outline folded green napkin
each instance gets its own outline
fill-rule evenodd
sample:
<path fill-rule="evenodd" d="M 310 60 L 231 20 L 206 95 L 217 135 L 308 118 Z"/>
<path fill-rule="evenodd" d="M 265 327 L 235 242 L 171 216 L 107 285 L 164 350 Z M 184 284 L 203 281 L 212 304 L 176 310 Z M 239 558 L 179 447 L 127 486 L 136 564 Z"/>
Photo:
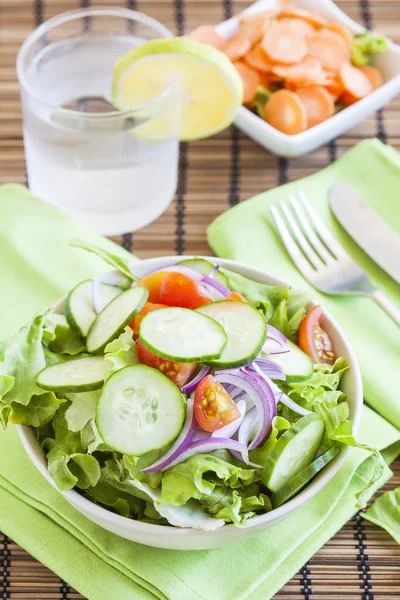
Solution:
<path fill-rule="evenodd" d="M 264 534 L 236 545 L 210 551 L 184 552 L 155 549 L 130 542 L 105 531 L 78 513 L 40 475 L 27 457 L 12 426 L 0 434 L 0 530 L 12 538 L 90 600 L 133 600 L 258 600 L 271 598 L 298 570 L 355 512 L 354 494 L 369 480 L 372 465 L 367 453 L 361 450 L 352 450 L 338 474 L 316 497 Z M 110 242 L 90 233 L 52 207 L 42 203 L 21 186 L 7 185 L 0 188 L 0 279 L 3 283 L 0 298 L 0 339 L 9 334 L 32 316 L 33 312 L 51 303 L 70 287 L 87 276 L 105 269 L 97 258 L 68 247 L 67 240 L 77 236 L 110 246 Z M 400 432 L 368 408 L 363 413 L 360 440 L 387 449 L 388 462 L 400 453 Z M 388 467 L 379 484 L 387 480 L 391 473 Z"/>
<path fill-rule="evenodd" d="M 400 429 L 400 408 L 398 374 L 400 351 L 400 330 L 385 313 L 371 299 L 363 297 L 331 297 L 318 292 L 308 284 L 291 261 L 275 228 L 269 209 L 271 204 L 288 197 L 290 193 L 302 189 L 329 229 L 351 255 L 370 276 L 372 282 L 400 306 L 400 286 L 364 253 L 335 220 L 328 206 L 327 193 L 332 184 L 338 181 L 346 181 L 355 187 L 365 201 L 400 234 L 400 155 L 392 148 L 375 139 L 361 142 L 333 164 L 310 177 L 271 190 L 242 203 L 218 217 L 208 229 L 208 241 L 217 255 L 251 264 L 287 281 L 294 286 L 312 290 L 312 296 L 321 301 L 337 320 L 348 336 L 359 362 L 363 378 L 365 398 L 372 407 L 394 425 Z"/>

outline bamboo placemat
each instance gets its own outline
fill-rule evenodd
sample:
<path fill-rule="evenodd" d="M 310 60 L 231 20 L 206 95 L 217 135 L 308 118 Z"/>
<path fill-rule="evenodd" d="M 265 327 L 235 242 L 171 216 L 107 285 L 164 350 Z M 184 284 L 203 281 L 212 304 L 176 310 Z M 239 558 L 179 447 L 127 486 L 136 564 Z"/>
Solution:
<path fill-rule="evenodd" d="M 168 210 L 156 222 L 136 233 L 112 238 L 118 243 L 142 258 L 173 253 L 209 254 L 205 233 L 206 227 L 219 214 L 238 202 L 279 184 L 306 176 L 322 168 L 340 156 L 361 139 L 376 136 L 400 150 L 400 99 L 398 97 L 388 106 L 330 144 L 306 156 L 289 160 L 277 158 L 258 146 L 236 129 L 232 128 L 213 138 L 198 143 L 182 144 L 179 167 L 180 179 L 176 197 Z M 343 600 L 400 599 L 400 548 L 384 531 L 356 516 L 326 544 L 274 598 L 288 600 L 293 598 Z M 19 46 L 33 28 L 45 20 L 61 12 L 89 4 L 88 0 L 0 0 L 0 183 L 13 182 L 26 183 L 18 86 L 15 74 L 15 58 Z M 80 595 L 8 538 L 0 534 L 0 598 L 18 600 L 62 600 L 83 599 Z M 127 0 L 126 5 L 151 15 L 180 35 L 205 22 L 218 22 L 244 9 L 249 2 L 237 0 Z M 400 19 L 399 0 L 340 0 L 337 4 L 352 17 L 367 26 L 383 32 L 395 41 L 400 43 Z M 400 460 L 393 466 L 394 476 L 384 489 L 392 489 L 400 485 Z M 97 0 L 96 6 L 122 5 L 124 0 Z"/>

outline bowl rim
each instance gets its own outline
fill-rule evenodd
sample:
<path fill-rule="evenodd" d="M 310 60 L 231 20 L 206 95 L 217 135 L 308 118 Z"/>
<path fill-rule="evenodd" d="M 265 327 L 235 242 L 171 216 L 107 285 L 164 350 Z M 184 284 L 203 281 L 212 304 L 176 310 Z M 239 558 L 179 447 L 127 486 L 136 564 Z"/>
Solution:
<path fill-rule="evenodd" d="M 170 525 L 159 525 L 151 524 L 124 517 L 98 505 L 73 490 L 61 491 L 50 475 L 44 461 L 44 452 L 38 445 L 32 434 L 33 428 L 23 425 L 16 425 L 17 431 L 24 448 L 32 462 L 49 483 L 60 493 L 79 511 L 87 516 L 92 515 L 97 518 L 96 522 L 111 523 L 150 537 L 161 535 L 181 538 L 189 536 L 196 537 L 210 537 L 222 532 L 230 537 L 235 535 L 237 528 L 234 524 L 227 524 L 217 530 L 209 531 L 187 528 L 181 528 Z M 296 496 L 283 505 L 264 514 L 253 517 L 246 524 L 245 529 L 254 529 L 285 516 L 306 502 L 322 490 L 340 469 L 349 451 L 348 446 L 340 449 L 339 453 L 326 473 L 321 475 L 319 479 L 308 485 Z M 149 266 L 149 272 L 163 264 L 172 265 L 183 259 L 199 258 L 214 261 L 226 268 L 244 270 L 248 272 L 245 276 L 252 277 L 262 282 L 267 279 L 269 285 L 289 285 L 285 282 L 263 270 L 238 261 L 211 256 L 199 255 L 176 255 L 164 257 L 156 257 L 139 261 L 137 264 Z M 355 385 L 353 428 L 354 434 L 358 432 L 361 416 L 361 410 L 363 403 L 363 389 L 360 369 L 355 355 L 345 335 L 333 317 L 324 308 L 324 318 L 338 335 L 346 351 Z M 63 304 L 64 296 L 54 304 L 53 309 Z M 311 300 L 310 306 L 317 304 Z"/>
<path fill-rule="evenodd" d="M 372 100 L 384 96 L 388 88 L 400 87 L 400 73 L 385 81 L 382 85 L 367 96 L 350 106 L 311 128 L 297 134 L 289 135 L 279 131 L 263 120 L 262 129 L 272 143 L 287 144 L 294 146 L 305 144 L 321 134 L 334 128 L 336 123 L 340 123 L 345 117 L 350 119 L 352 115 L 356 115 L 368 103 L 372 104 Z M 363 33 L 366 29 L 350 17 L 331 0 L 320 0 L 321 8 L 328 12 L 333 21 L 343 25 L 356 34 Z M 241 128 L 245 122 L 260 126 L 260 117 L 242 105 L 234 122 Z M 267 9 L 272 4 L 278 4 L 278 0 L 258 0 L 252 4 L 240 14 L 255 15 Z M 238 20 L 236 15 L 220 23 L 216 27 L 223 37 L 226 30 L 234 27 Z M 400 46 L 390 41 L 388 50 L 398 55 L 400 61 Z M 300 0 L 299 4 L 304 5 L 308 0 Z"/>

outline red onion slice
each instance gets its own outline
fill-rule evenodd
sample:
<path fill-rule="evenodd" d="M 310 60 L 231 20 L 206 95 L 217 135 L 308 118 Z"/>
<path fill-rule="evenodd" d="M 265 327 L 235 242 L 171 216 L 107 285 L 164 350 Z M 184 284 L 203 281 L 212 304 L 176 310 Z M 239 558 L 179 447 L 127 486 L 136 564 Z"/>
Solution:
<path fill-rule="evenodd" d="M 118 271 L 110 271 L 96 277 L 92 281 L 92 301 L 94 310 L 98 315 L 104 307 L 104 303 L 101 291 L 101 285 L 102 283 L 110 285 L 119 285 L 127 278 Z"/>
<path fill-rule="evenodd" d="M 280 389 L 265 373 L 262 369 L 258 366 L 257 361 L 253 361 L 253 367 L 265 380 L 272 390 L 275 396 L 276 402 L 280 402 L 298 414 L 304 416 L 312 412 L 308 410 L 299 405 L 283 392 Z"/>
<path fill-rule="evenodd" d="M 275 340 L 283 346 L 287 345 L 287 339 L 284 334 L 283 334 L 277 329 L 271 325 L 267 323 L 267 338 L 271 338 Z"/>
<path fill-rule="evenodd" d="M 224 298 L 228 296 L 231 292 L 228 288 L 218 281 L 211 277 L 200 273 L 188 267 L 181 265 L 170 265 L 166 267 L 158 269 L 147 274 L 148 275 L 159 272 L 177 272 L 185 275 L 190 278 L 208 285 L 218 291 Z"/>
<path fill-rule="evenodd" d="M 196 422 L 194 417 L 193 404 L 193 398 L 188 398 L 187 403 L 186 416 L 183 427 L 179 436 L 171 448 L 157 461 L 148 467 L 142 470 L 144 474 L 162 470 L 169 468 L 174 461 L 187 450 L 194 437 L 196 430 Z"/>
<path fill-rule="evenodd" d="M 259 417 L 257 431 L 255 436 L 251 443 L 249 449 L 257 447 L 263 444 L 270 432 L 273 418 L 276 414 L 276 403 L 274 395 L 271 389 L 265 381 L 257 373 L 248 371 L 244 372 L 237 370 L 218 371 L 215 375 L 219 382 L 223 384 L 226 383 L 234 385 L 246 392 L 253 402 L 257 409 Z"/>
<path fill-rule="evenodd" d="M 234 451 L 239 453 L 243 462 L 248 463 L 248 451 L 247 447 L 242 445 L 238 441 L 220 437 L 208 437 L 203 439 L 199 439 L 191 443 L 188 448 L 177 457 L 169 464 L 168 468 L 185 461 L 196 454 L 207 453 L 220 449 L 226 449 L 229 451 Z"/>
<path fill-rule="evenodd" d="M 236 432 L 240 427 L 242 423 L 246 413 L 246 403 L 244 400 L 240 400 L 237 404 L 237 407 L 240 413 L 240 415 L 236 420 L 213 432 L 210 437 L 213 438 L 226 438 L 231 439 Z"/>
<path fill-rule="evenodd" d="M 243 420 L 241 425 L 239 429 L 238 437 L 238 441 L 244 445 L 248 447 L 250 439 L 254 438 L 257 428 L 258 415 L 257 410 L 254 405 L 248 412 Z"/>
<path fill-rule="evenodd" d="M 290 348 L 286 346 L 285 347 L 281 345 L 281 343 L 276 341 L 275 339 L 266 337 L 267 338 L 262 348 L 262 352 L 266 354 L 272 354 L 270 355 L 286 353 L 290 352 Z"/>
<path fill-rule="evenodd" d="M 194 391 L 195 391 L 198 385 L 203 378 L 211 372 L 211 367 L 205 366 L 203 366 L 196 376 L 190 381 L 184 385 L 181 389 L 181 392 L 185 394 L 190 394 Z"/>

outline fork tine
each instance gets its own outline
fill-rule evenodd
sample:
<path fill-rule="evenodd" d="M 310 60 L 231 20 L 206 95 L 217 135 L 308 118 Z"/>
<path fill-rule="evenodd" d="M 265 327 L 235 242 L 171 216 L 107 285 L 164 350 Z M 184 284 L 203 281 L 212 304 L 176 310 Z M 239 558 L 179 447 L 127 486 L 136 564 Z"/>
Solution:
<path fill-rule="evenodd" d="M 293 235 L 304 254 L 316 271 L 320 269 L 325 265 L 316 253 L 307 240 L 300 229 L 288 206 L 284 200 L 280 202 L 280 206 L 292 231 Z"/>
<path fill-rule="evenodd" d="M 270 210 L 281 238 L 291 258 L 301 273 L 308 279 L 314 271 L 310 266 L 309 262 L 305 258 L 295 241 L 293 239 L 278 210 L 274 205 L 271 205 Z"/>
<path fill-rule="evenodd" d="M 322 221 L 308 201 L 304 193 L 299 189 L 298 195 L 304 208 L 316 231 L 328 249 L 335 258 L 344 257 L 348 258 L 349 256 L 342 246 L 337 241 L 325 226 Z"/>
<path fill-rule="evenodd" d="M 331 254 L 327 251 L 326 247 L 323 245 L 311 226 L 304 211 L 300 205 L 295 195 L 291 195 L 289 199 L 291 203 L 292 207 L 296 214 L 298 220 L 303 229 L 305 236 L 323 261 L 327 265 L 334 263 L 334 259 Z"/>

